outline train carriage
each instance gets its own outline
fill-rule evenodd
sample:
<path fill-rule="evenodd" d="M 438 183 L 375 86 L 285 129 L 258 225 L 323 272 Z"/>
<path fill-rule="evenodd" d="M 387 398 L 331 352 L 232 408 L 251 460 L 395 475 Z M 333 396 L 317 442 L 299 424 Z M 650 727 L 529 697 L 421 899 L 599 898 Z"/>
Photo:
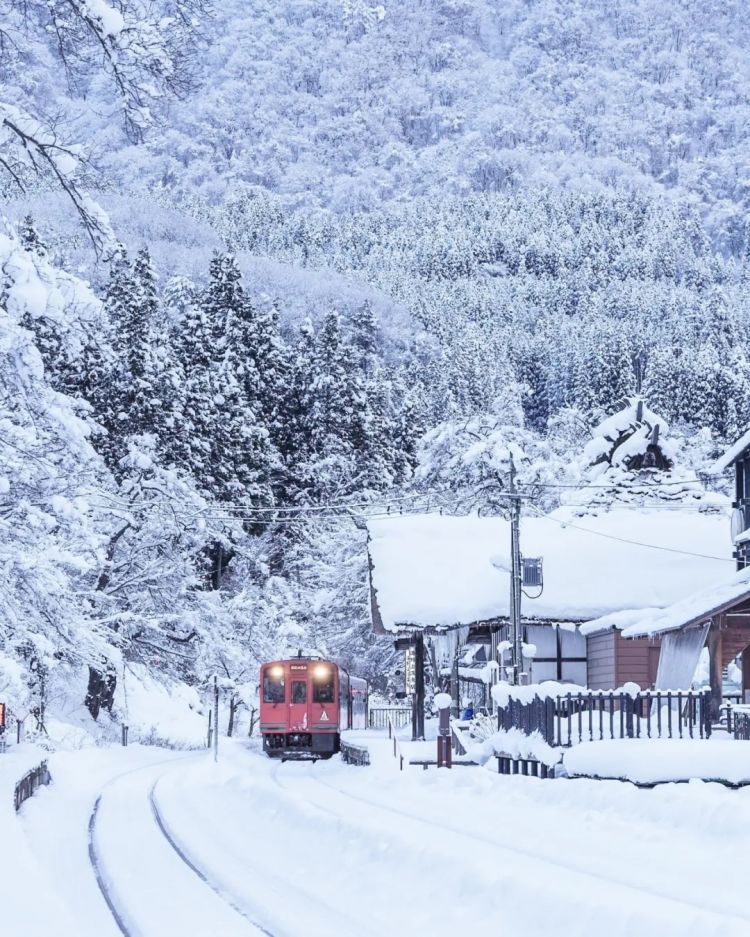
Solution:
<path fill-rule="evenodd" d="M 340 750 L 340 733 L 347 729 L 367 728 L 367 682 L 350 674 L 333 662 L 318 658 L 298 656 L 292 659 L 269 662 L 262 666 L 260 690 L 260 724 L 264 750 L 270 757 L 299 758 L 327 758 Z"/>

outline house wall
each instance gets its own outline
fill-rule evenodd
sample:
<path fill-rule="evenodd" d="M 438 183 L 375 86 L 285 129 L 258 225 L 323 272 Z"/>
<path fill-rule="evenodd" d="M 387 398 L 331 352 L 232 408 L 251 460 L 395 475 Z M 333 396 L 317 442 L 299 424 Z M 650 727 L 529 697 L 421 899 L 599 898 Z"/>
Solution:
<path fill-rule="evenodd" d="M 644 689 L 652 687 L 655 683 L 660 649 L 658 641 L 646 638 L 632 640 L 624 639 L 619 631 L 613 629 L 592 635 L 587 638 L 587 684 L 590 689 L 614 689 L 628 682 L 635 682 Z"/>
<path fill-rule="evenodd" d="M 659 643 L 650 638 L 624 639 L 619 631 L 614 633 L 615 663 L 615 686 L 620 686 L 627 682 L 635 682 L 643 689 L 653 688 L 657 673 L 660 648 Z"/>
<path fill-rule="evenodd" d="M 615 687 L 615 653 L 614 649 L 615 631 L 610 630 L 587 636 L 587 686 L 592 689 L 611 689 Z"/>

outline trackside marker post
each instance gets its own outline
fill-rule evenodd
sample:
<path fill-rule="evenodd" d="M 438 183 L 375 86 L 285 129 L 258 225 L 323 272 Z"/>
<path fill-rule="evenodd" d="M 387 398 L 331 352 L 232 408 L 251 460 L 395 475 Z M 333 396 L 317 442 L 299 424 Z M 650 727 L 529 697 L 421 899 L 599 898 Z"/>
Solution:
<path fill-rule="evenodd" d="M 449 693 L 439 693 L 434 696 L 434 701 L 439 711 L 439 727 L 437 741 L 437 767 L 452 768 L 452 755 L 450 722 L 452 699 Z"/>
<path fill-rule="evenodd" d="M 218 738 L 219 734 L 218 729 L 219 701 L 219 695 L 218 680 L 217 676 L 214 676 L 214 723 L 213 742 L 214 762 L 218 762 Z"/>

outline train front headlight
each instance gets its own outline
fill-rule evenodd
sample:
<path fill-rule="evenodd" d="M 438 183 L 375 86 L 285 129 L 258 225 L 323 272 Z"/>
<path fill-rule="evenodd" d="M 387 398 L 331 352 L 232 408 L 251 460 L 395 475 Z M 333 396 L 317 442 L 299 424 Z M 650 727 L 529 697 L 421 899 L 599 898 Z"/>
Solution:
<path fill-rule="evenodd" d="M 277 665 L 269 669 L 268 673 L 272 678 L 276 679 L 280 679 L 284 675 L 284 671 L 283 666 Z"/>
<path fill-rule="evenodd" d="M 314 679 L 319 680 L 324 680 L 330 676 L 330 671 L 328 667 L 324 665 L 320 664 L 315 667 L 313 671 L 313 675 Z"/>

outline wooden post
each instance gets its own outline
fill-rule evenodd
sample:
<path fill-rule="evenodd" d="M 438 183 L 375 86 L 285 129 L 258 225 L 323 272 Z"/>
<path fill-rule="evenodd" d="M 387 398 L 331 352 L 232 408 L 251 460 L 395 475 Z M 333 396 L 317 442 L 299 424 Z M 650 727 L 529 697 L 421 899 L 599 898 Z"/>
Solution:
<path fill-rule="evenodd" d="M 218 681 L 216 676 L 214 676 L 214 720 L 213 743 L 213 758 L 214 762 L 218 762 L 219 707 L 219 694 Z"/>
<path fill-rule="evenodd" d="M 707 643 L 709 651 L 709 670 L 711 694 L 710 714 L 712 725 L 719 722 L 723 688 L 722 663 L 722 638 L 719 619 L 711 622 L 709 629 Z"/>
<path fill-rule="evenodd" d="M 748 695 L 750 692 L 750 647 L 746 647 L 742 654 L 742 702 L 746 703 L 750 698 Z"/>
<path fill-rule="evenodd" d="M 424 721 L 425 699 L 424 666 L 424 637 L 421 631 L 416 635 L 415 650 L 415 702 L 416 706 L 415 721 L 416 737 L 421 740 L 425 739 Z"/>

